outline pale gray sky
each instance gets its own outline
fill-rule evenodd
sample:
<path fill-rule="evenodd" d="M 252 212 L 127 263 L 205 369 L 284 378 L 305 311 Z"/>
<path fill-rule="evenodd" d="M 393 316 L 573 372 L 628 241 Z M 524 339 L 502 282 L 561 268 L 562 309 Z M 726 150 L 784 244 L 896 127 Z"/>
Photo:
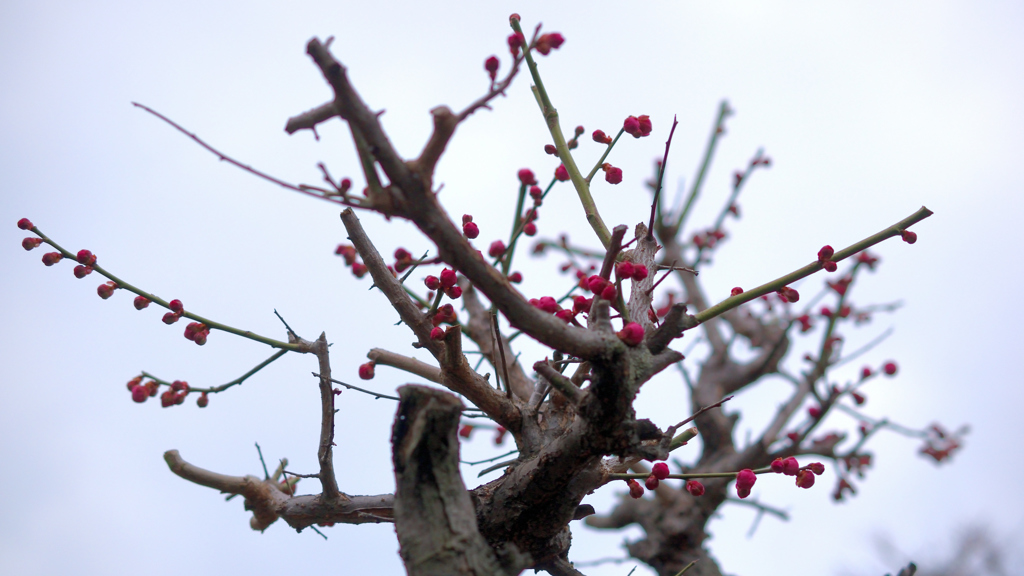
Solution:
<path fill-rule="evenodd" d="M 335 35 L 334 49 L 366 101 L 379 110 L 395 145 L 411 156 L 430 133 L 428 110 L 441 103 L 460 108 L 486 89 L 483 59 L 496 53 L 507 67 L 508 14 L 565 34 L 565 45 L 542 62 L 542 74 L 567 131 L 577 124 L 612 131 L 629 114 L 651 114 L 653 137 L 619 144 L 611 160 L 625 171 L 624 184 L 594 188 L 609 224 L 644 221 L 650 200 L 642 185 L 677 113 L 680 122 L 669 163 L 669 196 L 693 175 L 719 100 L 727 97 L 735 110 L 693 220 L 706 222 L 724 201 L 732 174 L 762 145 L 775 164 L 754 177 L 740 199 L 744 216 L 704 277 L 713 298 L 775 277 L 811 260 L 821 244 L 845 246 L 927 205 L 936 215 L 917 226 L 917 245 L 890 241 L 877 249 L 883 264 L 856 292 L 858 303 L 904 301 L 902 310 L 850 335 L 851 346 L 894 326 L 895 334 L 864 361 L 897 360 L 901 374 L 869 387 L 867 412 L 913 426 L 971 424 L 965 451 L 939 469 L 916 456 L 917 442 L 886 434 L 873 444 L 877 462 L 852 502 L 831 504 L 832 477 L 806 492 L 783 482 L 759 481 L 754 493 L 794 516 L 788 524 L 767 517 L 749 540 L 750 510 L 725 507 L 708 543 L 727 571 L 748 575 L 848 572 L 880 575 L 898 567 L 880 562 L 871 541 L 880 534 L 921 560 L 965 522 L 986 522 L 1008 542 L 1024 550 L 1024 499 L 1019 492 L 1022 384 L 1017 361 L 1024 315 L 1011 296 L 1020 285 L 1024 128 L 1024 6 L 1017 2 L 591 2 L 555 6 L 548 2 L 90 2 L 11 2 L 0 7 L 0 166 L 5 188 L 0 210 L 5 249 L 0 249 L 4 402 L 0 403 L 0 571 L 11 574 L 292 573 L 328 569 L 348 573 L 401 574 L 392 526 L 341 526 L 326 530 L 329 541 L 279 525 L 255 534 L 240 504 L 172 476 L 160 457 L 170 447 L 198 465 L 233 474 L 258 473 L 255 440 L 270 461 L 287 456 L 294 470 L 314 471 L 319 407 L 311 358 L 287 356 L 240 388 L 212 399 L 208 409 L 132 404 L 123 383 L 141 370 L 203 386 L 231 380 L 271 353 L 257 344 L 217 333 L 200 349 L 161 323 L 155 309 L 137 313 L 124 293 L 102 302 L 95 294 L 96 277 L 77 281 L 67 263 L 47 269 L 21 247 L 15 220 L 26 216 L 68 249 L 88 248 L 122 278 L 226 323 L 282 338 L 275 307 L 301 335 L 330 337 L 336 373 L 348 379 L 373 345 L 409 352 L 410 337 L 380 297 L 350 276 L 331 251 L 345 237 L 334 206 L 285 191 L 224 164 L 129 102 L 151 105 L 233 156 L 290 181 L 317 182 L 319 160 L 341 177 L 359 171 L 342 123 L 290 137 L 282 130 L 287 117 L 327 101 L 330 91 L 303 51 L 309 37 Z M 523 75 L 506 97 L 459 128 L 438 173 L 451 214 L 473 213 L 486 238 L 506 235 L 520 166 L 546 175 L 554 166 L 541 150 L 547 134 Z M 388 440 L 394 405 L 346 392 L 338 422 L 337 470 L 343 491 L 377 494 L 393 490 Z M 668 425 L 687 413 L 679 379 L 665 378 L 647 386 L 637 405 L 641 414 Z M 575 240 L 590 241 L 590 231 L 567 188 L 542 212 L 541 235 L 566 229 Z M 366 214 L 363 221 L 383 252 L 430 247 L 407 225 Z M 758 431 L 784 390 L 767 386 L 734 401 L 745 413 L 740 429 Z M 620 554 L 622 536 L 575 529 L 572 560 Z M 557 260 L 523 261 L 524 291 L 540 294 Z M 384 392 L 410 380 L 381 368 L 372 386 Z M 599 511 L 609 509 L 619 488 L 607 487 L 592 497 Z M 466 458 L 495 454 L 482 436 L 466 447 Z M 632 563 L 586 569 L 589 575 L 624 575 Z M 597 153 L 584 141 L 580 155 Z"/>

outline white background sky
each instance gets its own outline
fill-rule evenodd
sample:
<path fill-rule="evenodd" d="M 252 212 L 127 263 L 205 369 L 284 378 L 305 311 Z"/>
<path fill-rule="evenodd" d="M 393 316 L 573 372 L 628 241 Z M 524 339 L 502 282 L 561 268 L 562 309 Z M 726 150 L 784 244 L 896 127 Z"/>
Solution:
<path fill-rule="evenodd" d="M 277 523 L 263 534 L 251 531 L 242 504 L 173 477 L 160 457 L 170 447 L 198 465 L 234 475 L 260 471 L 253 443 L 259 441 L 271 465 L 286 455 L 295 471 L 314 471 L 319 405 L 311 358 L 287 356 L 238 389 L 213 398 L 208 409 L 132 404 L 123 384 L 141 369 L 204 387 L 233 379 L 270 354 L 263 346 L 215 332 L 201 349 L 159 321 L 160 310 L 135 311 L 127 294 L 99 300 L 96 275 L 77 281 L 68 262 L 48 269 L 21 248 L 16 219 L 26 216 L 69 249 L 91 248 L 111 272 L 222 322 L 283 338 L 274 307 L 305 337 L 328 332 L 337 376 L 351 380 L 370 346 L 409 352 L 410 337 L 378 294 L 353 279 L 331 252 L 345 236 L 334 206 L 285 191 L 221 163 L 174 130 L 129 105 L 136 100 L 163 112 L 235 157 L 287 180 L 316 183 L 318 160 L 339 176 L 358 174 L 343 123 L 325 125 L 318 144 L 308 132 L 290 137 L 282 129 L 288 117 L 326 101 L 331 93 L 303 51 L 309 37 L 335 35 L 333 49 L 370 106 L 388 110 L 382 120 L 399 150 L 414 156 L 430 131 L 428 109 L 443 103 L 459 109 L 486 89 L 483 59 L 497 53 L 507 67 L 507 16 L 514 11 L 566 36 L 566 45 L 542 62 L 542 74 L 567 131 L 577 124 L 612 132 L 628 114 L 651 114 L 653 137 L 621 142 L 610 160 L 626 172 L 622 185 L 593 187 L 609 225 L 645 220 L 650 200 L 642 185 L 677 113 L 680 122 L 669 163 L 668 194 L 692 178 L 719 100 L 728 97 L 735 110 L 692 223 L 707 222 L 724 200 L 732 173 L 763 145 L 775 164 L 752 179 L 741 200 L 744 217 L 703 278 L 714 300 L 736 285 L 753 286 L 807 263 L 823 243 L 845 246 L 927 205 L 936 215 L 917 226 L 917 245 L 891 241 L 877 249 L 883 264 L 855 293 L 858 304 L 904 300 L 904 309 L 848 336 L 852 346 L 894 325 L 896 333 L 864 361 L 897 360 L 901 374 L 868 387 L 868 412 L 917 427 L 936 421 L 973 426 L 965 449 L 952 463 L 938 468 L 916 456 L 917 442 L 885 434 L 873 446 L 877 462 L 853 501 L 832 505 L 830 476 L 807 492 L 771 477 L 757 483 L 755 494 L 793 514 L 789 524 L 767 518 L 748 540 L 751 510 L 726 506 L 708 543 L 726 571 L 742 574 L 830 573 L 883 574 L 905 558 L 880 559 L 873 542 L 880 535 L 919 561 L 941 558 L 952 534 L 969 523 L 987 523 L 1005 546 L 1024 548 L 1024 499 L 1020 492 L 1021 312 L 1014 295 L 1021 283 L 1020 260 L 1024 77 L 1024 6 L 1014 2 L 717 2 L 580 3 L 571 7 L 539 2 L 366 3 L 344 2 L 14 2 L 0 5 L 0 170 L 3 179 L 0 299 L 3 398 L 0 416 L 0 572 L 9 574 L 228 573 L 402 573 L 392 526 L 339 526 L 325 531 L 330 540 Z M 548 175 L 555 166 L 540 148 L 549 140 L 523 75 L 493 112 L 481 112 L 459 129 L 437 174 L 451 214 L 474 213 L 485 241 L 506 235 L 520 166 Z M 341 489 L 358 495 L 393 490 L 388 439 L 394 404 L 347 392 L 340 399 L 337 464 Z M 670 377 L 648 385 L 637 404 L 640 414 L 666 426 L 688 413 L 681 382 Z M 581 211 L 567 186 L 542 211 L 540 231 L 592 242 Z M 431 248 L 408 226 L 365 214 L 362 220 L 383 253 Z M 758 430 L 786 388 L 776 383 L 734 402 L 745 413 L 739 431 Z M 622 534 L 597 534 L 576 528 L 572 560 L 621 554 Z M 555 260 L 520 262 L 530 296 L 543 296 Z M 372 386 L 386 392 L 411 379 L 381 368 Z M 607 487 L 587 500 L 606 512 L 621 488 Z M 466 448 L 466 458 L 495 453 L 482 435 Z M 587 574 L 626 574 L 628 563 L 586 569 Z M 585 166 L 597 156 L 597 145 L 584 141 L 578 154 Z"/>

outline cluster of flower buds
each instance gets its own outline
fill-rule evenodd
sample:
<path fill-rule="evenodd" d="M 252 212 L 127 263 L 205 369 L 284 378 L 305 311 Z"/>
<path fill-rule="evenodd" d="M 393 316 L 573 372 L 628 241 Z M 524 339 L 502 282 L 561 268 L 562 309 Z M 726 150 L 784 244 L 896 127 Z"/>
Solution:
<path fill-rule="evenodd" d="M 164 323 L 169 325 L 177 322 L 184 313 L 184 308 L 182 302 L 178 299 L 174 299 L 167 304 L 171 311 L 165 314 L 162 319 Z"/>
<path fill-rule="evenodd" d="M 825 469 L 823 464 L 815 462 L 803 467 L 800 466 L 795 457 L 789 457 L 784 459 L 780 457 L 775 459 L 770 466 L 772 472 L 796 477 L 796 486 L 803 488 L 809 488 L 813 486 L 815 480 L 813 476 L 823 474 Z"/>
<path fill-rule="evenodd" d="M 394 252 L 395 263 L 392 268 L 397 272 L 402 272 L 412 266 L 414 263 L 412 255 L 406 249 L 399 247 Z"/>
<path fill-rule="evenodd" d="M 511 55 L 516 59 L 519 55 L 520 48 L 526 45 L 526 39 L 522 33 L 517 32 L 508 36 L 507 42 Z"/>
<path fill-rule="evenodd" d="M 496 430 L 496 434 L 493 441 L 494 441 L 495 446 L 499 446 L 503 444 L 506 436 L 507 431 L 505 427 L 499 425 Z"/>
<path fill-rule="evenodd" d="M 532 237 L 536 235 L 537 231 L 537 225 L 533 222 L 539 218 L 538 208 L 534 207 L 527 210 L 521 221 L 522 231 L 526 236 Z"/>
<path fill-rule="evenodd" d="M 648 277 L 648 270 L 646 266 L 642 264 L 637 264 L 627 261 L 623 261 L 615 264 L 615 272 L 617 277 L 621 280 L 627 280 L 631 279 L 637 281 L 641 281 Z"/>
<path fill-rule="evenodd" d="M 819 251 L 817 257 L 818 261 L 827 272 L 835 272 L 837 269 L 837 264 L 831 260 L 834 254 L 834 249 L 829 245 L 824 245 Z"/>
<path fill-rule="evenodd" d="M 645 481 L 645 485 L 648 490 L 653 490 L 657 489 L 661 481 L 667 479 L 670 473 L 668 465 L 663 462 L 658 462 L 653 465 L 651 474 L 647 478 Z"/>
<path fill-rule="evenodd" d="M 458 299 L 462 294 L 462 290 L 457 284 L 457 274 L 453 269 L 444 268 L 440 274 L 439 278 L 432 275 L 427 276 L 424 280 L 425 286 L 430 290 L 442 290 L 450 299 Z M 435 321 L 435 326 L 440 323 Z"/>
<path fill-rule="evenodd" d="M 750 495 L 751 489 L 754 485 L 756 481 L 756 476 L 751 469 L 744 469 L 737 473 L 735 486 L 739 498 L 745 498 Z"/>
<path fill-rule="evenodd" d="M 535 46 L 536 51 L 543 55 L 548 55 L 551 50 L 559 48 L 565 41 L 564 37 L 559 32 L 543 34 L 537 39 Z"/>
<path fill-rule="evenodd" d="M 699 249 L 713 249 L 719 241 L 723 240 L 727 236 L 724 232 L 718 229 L 713 229 L 695 234 L 692 239 L 692 242 L 695 247 Z"/>
<path fill-rule="evenodd" d="M 152 397 L 157 395 L 159 387 L 158 383 L 152 380 L 143 383 L 143 376 L 139 375 L 127 382 L 127 389 L 131 394 L 133 402 L 140 403 L 145 402 L 147 398 Z"/>
<path fill-rule="evenodd" d="M 198 322 L 191 322 L 186 327 L 184 331 L 184 337 L 189 340 L 192 341 L 201 346 L 205 344 L 210 332 L 209 327 L 202 323 Z"/>
<path fill-rule="evenodd" d="M 615 301 L 618 294 L 615 284 L 599 275 L 586 276 L 582 272 L 578 272 L 579 282 L 579 287 L 605 299 L 611 301 Z"/>
<path fill-rule="evenodd" d="M 361 279 L 368 271 L 366 266 L 357 260 L 358 256 L 356 249 L 350 245 L 339 244 L 335 250 L 335 254 L 343 257 L 346 266 L 351 267 L 353 275 Z"/>
<path fill-rule="evenodd" d="M 652 131 L 652 124 L 649 115 L 642 115 L 640 116 L 630 116 L 626 118 L 623 124 L 623 130 L 635 138 L 640 138 L 650 135 Z"/>
<path fill-rule="evenodd" d="M 181 381 L 174 381 L 171 385 L 169 389 L 160 394 L 161 406 L 166 408 L 175 405 L 179 405 L 183 403 L 189 392 L 190 388 L 187 382 Z"/>

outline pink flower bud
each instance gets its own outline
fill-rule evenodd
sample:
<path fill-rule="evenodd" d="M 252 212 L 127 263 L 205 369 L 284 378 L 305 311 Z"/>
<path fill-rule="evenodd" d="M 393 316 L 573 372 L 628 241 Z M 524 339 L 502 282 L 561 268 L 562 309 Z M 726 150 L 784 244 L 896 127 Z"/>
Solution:
<path fill-rule="evenodd" d="M 653 465 L 652 470 L 652 474 L 661 481 L 669 477 L 670 472 L 668 467 L 666 463 L 662 462 L 658 462 Z"/>
<path fill-rule="evenodd" d="M 22 247 L 27 251 L 31 250 L 39 246 L 42 242 L 42 238 L 36 238 L 28 237 L 22 240 Z"/>
<path fill-rule="evenodd" d="M 180 315 L 172 312 L 168 312 L 162 317 L 162 321 L 166 324 L 170 325 L 176 322 L 180 319 Z"/>
<path fill-rule="evenodd" d="M 469 439 L 474 429 L 474 426 L 468 424 L 464 424 L 459 428 L 458 435 L 463 438 Z"/>
<path fill-rule="evenodd" d="M 496 240 L 490 244 L 488 251 L 488 255 L 495 258 L 501 257 L 505 253 L 506 249 L 504 243 L 500 240 Z"/>
<path fill-rule="evenodd" d="M 431 340 L 439 341 L 444 339 L 445 334 L 445 330 L 439 326 L 435 326 L 431 331 L 429 336 Z"/>
<path fill-rule="evenodd" d="M 807 465 L 806 468 L 811 471 L 816 475 L 821 475 L 824 473 L 825 469 L 824 465 L 820 462 L 816 462 Z"/>
<path fill-rule="evenodd" d="M 617 276 L 621 279 L 629 279 L 633 277 L 634 271 L 634 267 L 632 263 L 628 261 L 624 261 L 616 264 L 615 267 L 615 272 Z"/>
<path fill-rule="evenodd" d="M 161 406 L 165 408 L 175 405 L 176 403 L 175 393 L 169 389 L 160 394 Z"/>
<path fill-rule="evenodd" d="M 525 45 L 525 36 L 521 33 L 514 33 L 508 36 L 507 41 L 512 57 L 518 57 L 520 48 L 521 46 Z"/>
<path fill-rule="evenodd" d="M 363 364 L 358 367 L 358 375 L 360 379 L 367 380 L 373 379 L 375 374 L 375 363 L 371 361 Z"/>
<path fill-rule="evenodd" d="M 518 171 L 518 178 L 522 184 L 528 186 L 538 184 L 534 174 L 531 170 L 527 168 L 523 168 Z"/>
<path fill-rule="evenodd" d="M 807 489 L 811 488 L 814 484 L 815 480 L 815 475 L 809 470 L 800 470 L 796 478 L 796 485 L 801 488 Z"/>
<path fill-rule="evenodd" d="M 610 144 L 613 140 L 610 136 L 606 135 L 602 130 L 595 130 L 592 135 L 592 139 L 596 142 L 602 144 Z"/>
<path fill-rule="evenodd" d="M 866 402 L 866 397 L 862 394 L 858 392 L 851 392 L 851 396 L 857 405 L 862 405 Z"/>
<path fill-rule="evenodd" d="M 93 271 L 93 268 L 90 266 L 83 265 L 79 265 L 74 268 L 73 272 L 76 278 L 82 279 Z"/>
<path fill-rule="evenodd" d="M 861 374 L 861 378 L 862 380 L 870 377 L 874 374 L 871 368 L 867 366 L 866 366 L 862 368 Z"/>
<path fill-rule="evenodd" d="M 116 283 L 109 281 L 108 282 L 99 286 L 97 290 L 98 295 L 103 299 L 107 299 L 111 297 L 114 291 L 117 287 Z"/>
<path fill-rule="evenodd" d="M 820 407 L 813 406 L 808 408 L 808 413 L 812 419 L 818 419 L 822 416 L 822 411 Z"/>
<path fill-rule="evenodd" d="M 132 388 L 131 392 L 132 400 L 137 403 L 143 403 L 149 397 L 149 393 L 146 387 L 141 385 L 137 385 Z"/>
<path fill-rule="evenodd" d="M 567 309 L 563 309 L 555 312 L 555 317 L 567 323 L 570 323 L 572 318 L 573 318 L 573 314 L 571 310 Z"/>
<path fill-rule="evenodd" d="M 194 341 L 196 334 L 203 330 L 203 326 L 200 322 L 190 322 L 186 327 L 183 334 L 185 338 L 191 341 Z"/>
<path fill-rule="evenodd" d="M 526 236 L 531 237 L 535 236 L 537 232 L 537 226 L 532 222 L 528 222 L 530 223 L 525 224 L 523 228 L 523 232 Z"/>
<path fill-rule="evenodd" d="M 96 261 L 96 256 L 91 253 L 91 251 L 83 249 L 78 252 L 76 258 L 79 263 L 85 265 L 94 265 Z"/>
<path fill-rule="evenodd" d="M 692 496 L 697 497 L 701 496 L 705 493 L 705 489 L 703 485 L 698 481 L 694 480 L 688 480 L 685 486 L 686 489 Z"/>
<path fill-rule="evenodd" d="M 917 235 L 914 231 L 905 230 L 901 232 L 901 237 L 906 243 L 910 244 L 914 244 L 917 240 Z"/>
<path fill-rule="evenodd" d="M 496 78 L 497 72 L 499 68 L 500 63 L 497 57 L 493 55 L 486 59 L 484 67 L 493 82 Z"/>
<path fill-rule="evenodd" d="M 779 474 L 783 473 L 785 469 L 784 460 L 780 457 L 772 461 L 770 465 L 770 469 L 771 469 L 773 473 Z"/>
<path fill-rule="evenodd" d="M 791 476 L 795 476 L 798 472 L 800 468 L 799 464 L 795 457 L 787 457 L 782 461 L 783 467 L 783 474 Z"/>
<path fill-rule="evenodd" d="M 614 301 L 618 294 L 618 292 L 614 284 L 609 283 L 602 290 L 600 295 L 604 299 L 610 301 Z"/>
<path fill-rule="evenodd" d="M 60 261 L 64 257 L 58 252 L 51 252 L 46 254 L 42 258 L 42 262 L 47 266 L 51 266 L 55 264 Z"/>
<path fill-rule="evenodd" d="M 184 309 L 181 300 L 175 299 L 167 303 L 170 310 L 178 314 L 183 313 Z"/>
<path fill-rule="evenodd" d="M 30 220 L 26 218 L 21 218 L 17 223 L 18 228 L 24 230 L 29 230 L 34 228 L 34 224 Z"/>
<path fill-rule="evenodd" d="M 883 370 L 886 375 L 891 376 L 895 375 L 897 371 L 897 366 L 895 362 L 890 361 L 883 366 Z"/>
<path fill-rule="evenodd" d="M 659 479 L 653 475 L 649 475 L 645 481 L 645 485 L 648 490 L 653 490 L 657 489 L 660 483 Z"/>
<path fill-rule="evenodd" d="M 137 296 L 134 300 L 133 304 L 137 310 L 141 310 L 149 306 L 150 300 L 143 296 Z"/>
<path fill-rule="evenodd" d="M 543 194 L 543 190 L 538 186 L 531 186 L 529 190 L 530 196 L 534 199 L 535 203 L 541 201 Z"/>
<path fill-rule="evenodd" d="M 592 304 L 592 300 L 580 295 L 578 295 L 573 297 L 573 313 L 578 314 L 582 312 L 586 312 L 589 313 Z"/>
<path fill-rule="evenodd" d="M 641 137 L 648 136 L 652 131 L 652 124 L 649 115 L 642 115 L 638 117 L 638 123 Z"/>
<path fill-rule="evenodd" d="M 440 281 L 437 276 L 429 275 L 424 279 L 425 286 L 430 290 L 437 290 L 440 286 Z"/>
<path fill-rule="evenodd" d="M 457 286 L 453 286 L 444 290 L 445 294 L 452 299 L 457 299 L 461 297 L 462 291 L 461 287 Z"/>
<path fill-rule="evenodd" d="M 819 251 L 817 256 L 819 263 L 823 263 L 830 260 L 834 254 L 834 249 L 829 245 L 824 245 Z"/>
<path fill-rule="evenodd" d="M 559 33 L 542 34 L 537 40 L 535 47 L 537 51 L 543 55 L 547 55 L 553 49 L 558 49 L 564 42 L 564 37 Z"/>
<path fill-rule="evenodd" d="M 368 271 L 367 267 L 363 264 L 359 262 L 354 262 L 352 265 L 352 272 L 355 277 L 360 278 L 364 277 Z"/>
<path fill-rule="evenodd" d="M 454 270 L 446 268 L 440 273 L 440 286 L 442 289 L 446 289 L 456 285 L 457 281 L 457 276 Z"/>
<path fill-rule="evenodd" d="M 624 328 L 617 333 L 618 338 L 630 346 L 637 346 L 643 341 L 644 335 L 644 329 L 639 323 L 631 322 L 622 327 Z"/>
<path fill-rule="evenodd" d="M 623 173 L 621 169 L 613 166 L 608 167 L 610 168 L 605 169 L 605 180 L 609 183 L 614 185 L 622 182 Z"/>
<path fill-rule="evenodd" d="M 637 481 L 633 479 L 629 479 L 627 482 L 629 489 L 629 494 L 632 498 L 637 499 L 641 498 L 644 494 L 644 490 Z"/>
<path fill-rule="evenodd" d="M 522 282 L 523 278 L 522 274 L 517 271 L 512 273 L 508 277 L 509 282 L 513 283 L 517 283 L 517 284 Z"/>
<path fill-rule="evenodd" d="M 740 287 L 734 287 L 731 291 L 731 296 L 737 296 L 743 293 L 743 289 Z"/>
<path fill-rule="evenodd" d="M 838 265 L 834 262 L 830 260 L 822 263 L 823 269 L 830 273 L 837 271 Z"/>
<path fill-rule="evenodd" d="M 640 129 L 639 120 L 634 116 L 630 116 L 625 119 L 623 126 L 623 130 L 636 138 L 640 138 Z"/>
<path fill-rule="evenodd" d="M 209 400 L 207 393 L 203 392 L 197 400 L 197 406 L 200 408 L 204 408 L 208 406 Z"/>
<path fill-rule="evenodd" d="M 740 498 L 745 498 L 750 495 L 750 491 L 756 481 L 756 476 L 751 469 L 744 469 L 737 473 L 736 482 L 736 487 L 737 493 Z"/>
<path fill-rule="evenodd" d="M 557 150 L 555 146 L 550 144 L 545 144 L 544 149 L 545 153 L 550 155 L 557 156 Z"/>
<path fill-rule="evenodd" d="M 560 164 L 555 171 L 555 178 L 559 181 L 569 181 L 570 177 L 567 170 L 564 165 L 565 164 Z"/>

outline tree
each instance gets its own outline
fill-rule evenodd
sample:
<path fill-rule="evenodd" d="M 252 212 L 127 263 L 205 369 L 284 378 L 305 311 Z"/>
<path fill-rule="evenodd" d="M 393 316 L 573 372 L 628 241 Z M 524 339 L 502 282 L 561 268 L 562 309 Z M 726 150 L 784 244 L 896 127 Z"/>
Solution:
<path fill-rule="evenodd" d="M 624 252 L 625 227 L 607 228 L 589 194 L 590 179 L 601 170 L 607 183 L 619 184 L 622 172 L 602 158 L 586 177 L 569 154 L 586 131 L 579 130 L 566 142 L 531 55 L 559 48 L 561 36 L 536 32 L 525 51 L 510 37 L 515 63 L 499 83 L 490 59 L 485 65 L 493 83 L 485 96 L 456 115 L 443 107 L 433 110 L 435 131 L 417 159 L 407 162 L 391 147 L 374 113 L 360 99 L 326 44 L 311 40 L 308 50 L 336 93 L 334 101 L 290 120 L 289 131 L 313 128 L 337 115 L 349 122 L 368 186 L 364 198 L 351 193 L 351 181 L 335 179 L 323 168 L 328 187 L 292 186 L 298 191 L 338 203 L 413 221 L 434 244 L 441 258 L 414 258 L 407 250 L 395 254 L 394 274 L 445 263 L 448 267 L 424 280 L 434 299 L 424 297 L 393 274 L 349 209 L 341 215 L 353 245 L 338 248 L 357 277 L 368 272 L 438 367 L 387 350 L 373 350 L 360 375 L 369 378 L 378 364 L 402 369 L 456 391 L 514 437 L 520 455 L 503 478 L 466 494 L 457 472 L 456 431 L 460 406 L 451 396 L 425 387 L 404 387 L 394 432 L 398 496 L 349 497 L 341 493 L 332 466 L 334 402 L 326 337 L 307 341 L 288 329 L 288 341 L 257 336 L 193 314 L 179 302 L 162 299 L 109 274 L 89 252 L 56 251 L 43 260 L 52 265 L 61 257 L 77 259 L 76 276 L 85 277 L 94 271 L 110 279 L 98 291 L 105 299 L 119 289 L 135 292 L 139 310 L 153 303 L 166 307 L 165 323 L 191 318 L 185 337 L 202 345 L 216 331 L 233 332 L 279 349 L 268 362 L 289 351 L 316 355 L 324 415 L 319 448 L 321 495 L 290 498 L 296 476 L 280 484 L 283 468 L 272 481 L 219 476 L 190 465 L 172 450 L 166 457 L 174 472 L 192 481 L 245 496 L 259 529 L 281 516 L 295 527 L 341 522 L 360 523 L 395 519 L 410 572 L 493 572 L 537 565 L 554 573 L 573 573 L 566 560 L 569 522 L 591 512 L 583 501 L 586 493 L 616 480 L 632 480 L 631 493 L 641 492 L 633 477 L 664 479 L 662 469 L 646 470 L 641 459 L 663 460 L 697 432 L 678 425 L 662 430 L 633 414 L 632 401 L 641 384 L 682 358 L 668 343 L 700 325 L 711 351 L 694 384 L 693 409 L 703 445 L 701 458 L 672 476 L 679 479 L 711 478 L 682 492 L 663 485 L 655 490 L 663 507 L 648 500 L 629 501 L 595 524 L 611 528 L 637 520 L 649 535 L 632 553 L 667 574 L 700 559 L 693 573 L 715 573 L 700 546 L 705 520 L 725 499 L 731 477 L 752 485 L 755 472 L 791 472 L 805 488 L 814 482 L 817 466 L 793 467 L 788 458 L 810 452 L 841 460 L 853 471 L 863 464 L 862 446 L 836 453 L 839 437 L 807 440 L 821 416 L 844 398 L 856 398 L 856 384 L 832 389 L 824 378 L 840 351 L 834 328 L 857 317 L 857 310 L 844 308 L 853 278 L 876 261 L 863 250 L 895 235 L 912 244 L 917 236 L 907 228 L 930 214 L 924 209 L 845 249 L 822 248 L 813 263 L 754 289 L 739 290 L 712 307 L 697 284 L 696 267 L 701 269 L 723 235 L 723 222 L 736 212 L 735 198 L 753 171 L 770 163 L 759 153 L 736 179 L 732 196 L 714 225 L 687 242 L 679 236 L 702 181 L 698 177 L 684 206 L 677 211 L 659 200 L 671 135 L 657 170 L 650 220 L 634 230 L 636 248 Z M 602 264 L 594 275 L 585 263 L 574 266 L 583 275 L 570 282 L 580 291 L 564 311 L 551 295 L 528 301 L 515 290 L 512 259 L 522 235 L 529 235 L 545 195 L 530 170 L 520 171 L 519 199 L 510 240 L 488 246 L 489 263 L 468 241 L 481 233 L 471 218 L 452 223 L 438 202 L 432 173 L 457 125 L 506 90 L 524 62 L 529 66 L 560 165 L 551 183 L 572 181 L 602 247 L 596 253 L 560 240 L 538 244 Z M 808 376 L 795 379 L 796 393 L 763 437 L 740 451 L 734 445 L 731 419 L 714 409 L 730 394 L 777 371 L 790 343 L 790 332 L 816 321 L 828 325 Z M 822 319 L 790 312 L 800 295 L 789 284 L 823 269 L 833 271 L 854 255 L 856 263 L 831 285 L 838 302 Z M 514 358 L 509 331 L 501 332 L 478 296 L 482 293 L 515 329 L 553 348 L 552 358 L 534 362 L 535 379 Z M 198 393 L 201 403 L 232 386 L 193 390 L 183 383 L 140 378 L 128 384 L 134 399 L 141 402 L 158 393 L 168 407 Z M 654 284 L 662 267 L 682 284 L 687 302 L 669 303 L 664 315 L 656 314 Z M 651 131 L 649 117 L 628 117 L 617 137 L 591 134 L 609 152 L 624 132 L 641 139 Z M 461 351 L 465 335 L 492 366 L 499 389 L 469 365 Z M 789 421 L 812 395 L 811 420 L 780 441 Z M 957 439 L 937 430 L 929 449 L 938 460 L 954 448 Z M 441 518 L 460 518 L 449 522 L 452 559 L 432 555 L 446 523 Z M 756 359 L 737 360 L 725 331 L 748 341 Z M 724 104 L 714 127 L 704 164 L 709 161 L 729 108 Z M 441 305 L 443 296 L 463 302 L 468 319 Z M 50 242 L 27 222 L 18 224 Z M 887 364 L 879 369 L 892 376 L 896 369 Z M 745 305 L 756 314 L 742 315 L 738 307 Z M 763 310 L 753 301 L 768 296 Z M 575 365 L 572 379 L 562 374 Z M 530 196 L 536 209 L 524 208 Z"/>

